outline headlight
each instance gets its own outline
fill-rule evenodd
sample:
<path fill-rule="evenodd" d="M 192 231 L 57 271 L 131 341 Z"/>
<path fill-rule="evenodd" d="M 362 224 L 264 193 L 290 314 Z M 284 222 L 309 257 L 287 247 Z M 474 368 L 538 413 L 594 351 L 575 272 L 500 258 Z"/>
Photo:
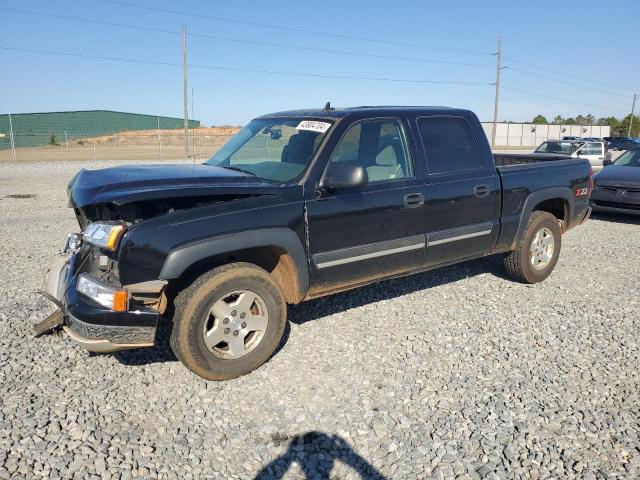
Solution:
<path fill-rule="evenodd" d="M 84 273 L 79 275 L 76 287 L 78 292 L 92 299 L 101 305 L 115 311 L 128 311 L 128 291 L 116 289 Z"/>
<path fill-rule="evenodd" d="M 99 247 L 107 249 L 111 251 L 115 251 L 119 241 L 126 229 L 125 225 L 121 223 L 114 223 L 96 222 L 88 225 L 83 234 L 84 240 Z"/>

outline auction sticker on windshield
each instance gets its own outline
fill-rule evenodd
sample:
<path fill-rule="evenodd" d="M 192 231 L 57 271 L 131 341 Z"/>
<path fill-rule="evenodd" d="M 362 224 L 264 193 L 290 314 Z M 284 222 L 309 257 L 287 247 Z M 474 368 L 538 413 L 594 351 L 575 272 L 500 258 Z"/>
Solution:
<path fill-rule="evenodd" d="M 321 133 L 325 133 L 331 126 L 331 123 L 318 121 L 301 121 L 296 128 L 298 130 L 306 130 L 313 131 Z"/>

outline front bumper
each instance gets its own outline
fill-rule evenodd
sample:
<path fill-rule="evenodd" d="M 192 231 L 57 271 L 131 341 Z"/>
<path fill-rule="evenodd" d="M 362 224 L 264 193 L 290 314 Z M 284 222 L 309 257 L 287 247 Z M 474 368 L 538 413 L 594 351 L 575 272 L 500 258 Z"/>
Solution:
<path fill-rule="evenodd" d="M 624 204 L 620 206 L 604 205 L 593 202 L 591 204 L 592 209 L 597 212 L 604 212 L 624 214 L 631 215 L 640 215 L 640 206 L 633 207 L 625 206 Z"/>
<path fill-rule="evenodd" d="M 98 352 L 111 352 L 121 350 L 153 346 L 159 317 L 158 311 L 144 306 L 132 306 L 127 312 L 115 312 L 100 305 L 75 291 L 79 267 L 78 254 L 68 254 L 57 260 L 49 269 L 45 277 L 44 288 L 46 292 L 57 300 L 56 305 L 61 307 L 64 318 L 63 328 L 70 338 L 89 351 Z"/>

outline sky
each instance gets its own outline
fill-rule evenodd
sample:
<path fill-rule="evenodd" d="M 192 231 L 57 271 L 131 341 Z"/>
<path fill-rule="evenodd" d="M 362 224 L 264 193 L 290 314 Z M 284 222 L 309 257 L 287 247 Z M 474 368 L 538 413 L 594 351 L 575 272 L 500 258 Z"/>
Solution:
<path fill-rule="evenodd" d="M 442 105 L 473 109 L 484 122 L 493 119 L 496 69 L 494 56 L 499 35 L 503 39 L 499 121 L 529 121 L 539 112 L 547 117 L 585 115 L 622 117 L 630 112 L 633 92 L 640 92 L 639 32 L 640 1 L 624 0 L 608 3 L 586 0 L 565 9 L 556 1 L 435 1 L 325 0 L 321 2 L 240 0 L 221 2 L 195 0 L 188 2 L 137 0 L 0 0 L 0 113 L 103 109 L 181 117 L 183 112 L 182 51 L 181 28 L 187 27 L 187 50 L 190 116 L 208 125 L 242 125 L 257 115 L 283 110 L 324 106 L 327 101 L 338 107 L 365 105 Z"/>

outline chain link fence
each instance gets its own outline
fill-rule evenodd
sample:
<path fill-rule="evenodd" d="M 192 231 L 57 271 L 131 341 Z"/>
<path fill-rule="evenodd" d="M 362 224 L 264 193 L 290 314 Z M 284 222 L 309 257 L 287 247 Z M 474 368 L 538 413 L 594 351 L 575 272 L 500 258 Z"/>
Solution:
<path fill-rule="evenodd" d="M 0 139 L 0 162 L 88 161 L 93 160 L 165 160 L 184 159 L 184 130 L 152 130 L 115 132 L 109 135 L 92 136 L 80 135 L 67 132 L 59 134 L 28 132 L 14 132 L 12 140 L 8 134 Z M 205 128 L 191 128 L 188 133 L 189 149 L 189 157 L 197 161 L 202 161 L 207 159 L 239 130 L 235 127 L 219 127 Z"/>

